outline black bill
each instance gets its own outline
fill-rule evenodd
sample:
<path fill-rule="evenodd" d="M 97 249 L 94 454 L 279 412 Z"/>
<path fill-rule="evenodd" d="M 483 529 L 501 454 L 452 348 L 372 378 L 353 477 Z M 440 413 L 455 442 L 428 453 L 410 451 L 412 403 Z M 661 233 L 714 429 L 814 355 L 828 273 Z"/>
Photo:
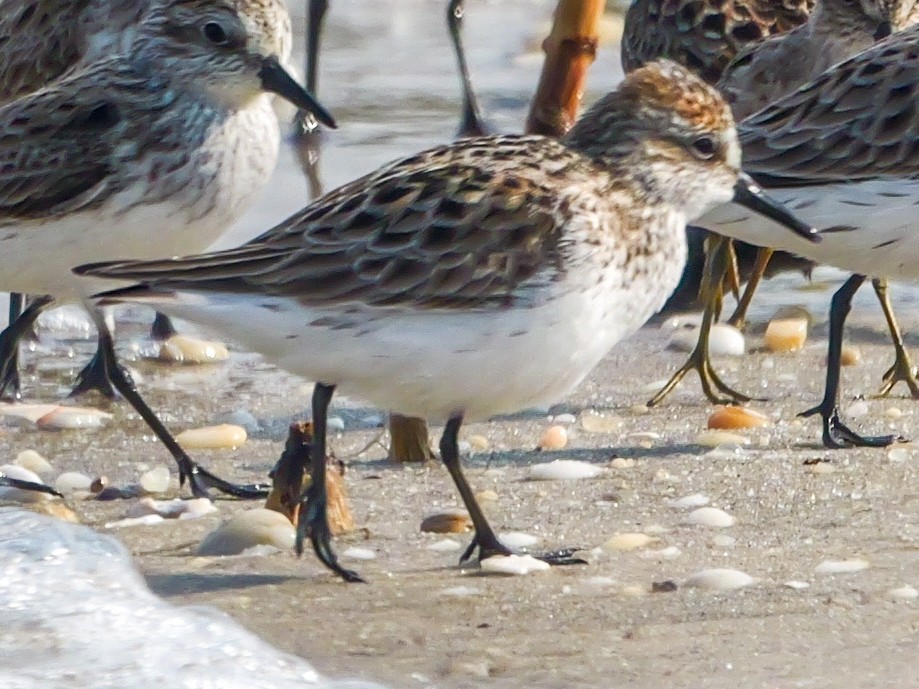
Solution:
<path fill-rule="evenodd" d="M 44 484 L 23 480 L 11 478 L 0 473 L 0 486 L 14 488 L 22 490 L 44 493 L 59 497 L 64 497 L 61 493 L 49 486 Z"/>
<path fill-rule="evenodd" d="M 314 115 L 319 122 L 331 128 L 337 127 L 333 117 L 310 93 L 293 79 L 282 66 L 276 56 L 264 59 L 260 72 L 262 87 L 267 91 L 277 94 L 297 107 Z"/>
<path fill-rule="evenodd" d="M 786 227 L 799 236 L 811 242 L 816 243 L 821 239 L 816 229 L 801 221 L 781 204 L 765 193 L 763 189 L 746 174 L 741 173 L 734 188 L 735 193 L 733 201 Z"/>

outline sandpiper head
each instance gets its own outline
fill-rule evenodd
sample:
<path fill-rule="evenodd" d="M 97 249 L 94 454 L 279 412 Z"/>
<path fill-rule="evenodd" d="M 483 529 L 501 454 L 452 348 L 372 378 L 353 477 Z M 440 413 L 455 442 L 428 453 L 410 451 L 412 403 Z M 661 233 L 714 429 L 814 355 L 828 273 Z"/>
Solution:
<path fill-rule="evenodd" d="M 281 0 L 153 0 L 141 27 L 136 45 L 138 51 L 148 60 L 155 61 L 169 72 L 179 73 L 191 89 L 203 90 L 220 103 L 233 108 L 245 106 L 267 91 L 278 94 L 298 107 L 310 111 L 324 124 L 334 127 L 334 119 L 282 68 L 290 54 L 292 38 L 290 18 Z"/>

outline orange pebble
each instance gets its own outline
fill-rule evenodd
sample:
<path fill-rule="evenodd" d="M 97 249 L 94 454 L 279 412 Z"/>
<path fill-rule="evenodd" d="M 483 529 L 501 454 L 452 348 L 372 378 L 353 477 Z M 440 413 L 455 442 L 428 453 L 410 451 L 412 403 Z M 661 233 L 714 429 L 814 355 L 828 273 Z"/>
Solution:
<path fill-rule="evenodd" d="M 727 430 L 751 428 L 764 426 L 770 423 L 769 418 L 758 412 L 742 407 L 731 406 L 718 408 L 709 418 L 706 426 L 711 429 L 723 429 Z"/>

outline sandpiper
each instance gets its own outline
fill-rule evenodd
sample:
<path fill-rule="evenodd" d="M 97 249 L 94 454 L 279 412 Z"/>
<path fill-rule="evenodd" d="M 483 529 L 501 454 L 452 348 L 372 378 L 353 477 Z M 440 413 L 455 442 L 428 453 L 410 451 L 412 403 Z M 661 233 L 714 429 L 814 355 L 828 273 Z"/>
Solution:
<path fill-rule="evenodd" d="M 728 65 L 716 86 L 726 96 L 736 120 L 740 121 L 814 78 L 831 66 L 871 46 L 876 42 L 914 23 L 915 0 L 864 0 L 860 2 L 842 2 L 838 0 L 818 1 L 806 23 L 786 33 L 775 35 L 743 50 Z M 721 283 L 727 262 L 730 240 L 724 239 L 710 246 L 712 275 L 706 276 L 709 295 L 696 346 L 686 362 L 648 404 L 652 406 L 660 402 L 691 369 L 699 373 L 705 395 L 718 403 L 750 401 L 750 397 L 732 389 L 719 378 L 709 360 L 707 340 L 719 306 L 719 293 L 709 282 Z M 919 396 L 919 388 L 888 297 L 886 283 L 877 280 L 875 287 L 891 331 L 896 356 L 895 363 L 886 374 L 882 394 L 890 391 L 897 382 L 903 381 Z M 734 314 L 727 321 L 741 328 L 746 312 L 763 271 L 772 257 L 772 249 L 763 249 L 758 257 L 756 268 Z"/>
<path fill-rule="evenodd" d="M 868 274 L 891 279 L 919 279 L 919 243 L 914 210 L 919 198 L 919 178 L 914 151 L 919 145 L 919 114 L 915 105 L 919 90 L 919 26 L 911 26 L 838 65 L 739 125 L 747 166 L 760 182 L 821 230 L 822 241 L 819 245 L 789 240 L 779 228 L 729 204 L 701 218 L 699 223 L 727 236 L 787 250 L 856 273 L 834 297 L 831 315 L 830 352 L 826 391 L 821 405 L 810 411 L 823 416 L 824 442 L 829 447 L 888 444 L 893 437 L 863 438 L 841 423 L 837 410 L 839 374 L 838 366 L 843 324 L 852 296 Z"/>
<path fill-rule="evenodd" d="M 237 249 L 181 259 L 100 264 L 77 268 L 78 274 L 138 281 L 142 284 L 113 292 L 106 299 L 143 301 L 221 331 L 291 371 L 317 381 L 312 398 L 314 434 L 312 480 L 299 529 L 300 539 L 308 535 L 321 561 L 348 581 L 359 577 L 339 565 L 331 548 L 325 505 L 326 413 L 335 388 L 349 389 L 385 409 L 447 422 L 439 450 L 476 527 L 473 543 L 481 558 L 509 552 L 489 526 L 461 470 L 456 436 L 463 422 L 554 402 L 573 390 L 614 344 L 640 327 L 662 304 L 677 283 L 685 260 L 686 221 L 732 198 L 767 213 L 807 238 L 811 231 L 762 195 L 740 172 L 740 151 L 729 109 L 715 90 L 680 66 L 665 60 L 634 71 L 616 90 L 596 103 L 562 140 L 534 135 L 467 138 L 396 162 L 328 194 L 284 222 Z"/>
<path fill-rule="evenodd" d="M 52 84 L 0 107 L 0 289 L 52 296 L 59 301 L 79 301 L 99 287 L 72 274 L 72 266 L 100 257 L 176 255 L 207 247 L 248 208 L 272 174 L 281 138 L 269 94 L 275 93 L 314 113 L 320 121 L 333 126 L 331 116 L 285 72 L 280 63 L 290 54 L 290 20 L 280 0 L 152 0 L 135 31 L 123 32 L 121 44 L 109 55 L 68 74 Z M 115 360 L 110 335 L 98 313 L 94 313 L 111 381 L 167 445 L 179 464 L 182 482 L 188 478 L 196 495 L 206 494 L 207 485 L 238 494 L 249 494 L 196 467 L 146 406 Z M 0 336 L 0 361 L 6 361 L 21 332 L 53 300 L 47 297 L 34 301 L 20 319 Z"/>

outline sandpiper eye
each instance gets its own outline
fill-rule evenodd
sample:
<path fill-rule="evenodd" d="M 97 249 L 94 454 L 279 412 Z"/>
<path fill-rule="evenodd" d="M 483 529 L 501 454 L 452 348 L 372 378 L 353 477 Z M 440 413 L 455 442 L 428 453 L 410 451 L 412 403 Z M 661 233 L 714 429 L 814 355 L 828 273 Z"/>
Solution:
<path fill-rule="evenodd" d="M 202 31 L 205 37 L 213 44 L 220 46 L 226 45 L 228 41 L 228 38 L 225 30 L 218 22 L 209 22 L 203 26 Z"/>
<path fill-rule="evenodd" d="M 696 139 L 692 142 L 691 146 L 694 154 L 701 159 L 709 159 L 714 155 L 718 148 L 717 144 L 713 138 L 708 136 L 704 136 Z"/>

